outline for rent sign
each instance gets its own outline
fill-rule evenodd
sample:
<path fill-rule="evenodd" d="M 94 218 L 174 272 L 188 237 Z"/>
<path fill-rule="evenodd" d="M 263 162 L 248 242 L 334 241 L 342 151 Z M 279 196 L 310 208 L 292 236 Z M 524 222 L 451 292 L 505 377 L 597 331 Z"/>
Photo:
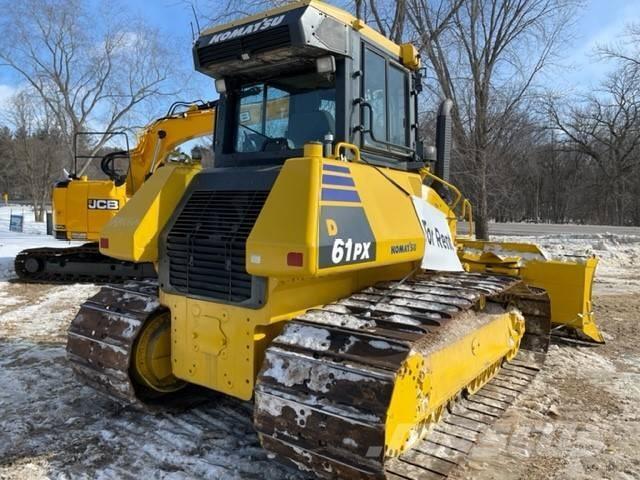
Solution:
<path fill-rule="evenodd" d="M 422 269 L 445 271 L 464 271 L 457 255 L 455 247 L 448 224 L 446 216 L 439 210 L 428 203 L 420 197 L 413 196 L 412 198 L 414 207 L 421 224 L 426 239 L 422 265 Z"/>

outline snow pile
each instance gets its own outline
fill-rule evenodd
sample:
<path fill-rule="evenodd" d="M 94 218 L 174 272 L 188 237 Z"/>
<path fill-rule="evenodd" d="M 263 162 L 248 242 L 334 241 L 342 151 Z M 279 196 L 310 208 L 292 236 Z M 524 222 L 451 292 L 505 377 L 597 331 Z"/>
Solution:
<path fill-rule="evenodd" d="M 640 277 L 638 273 L 640 266 L 640 235 L 596 234 L 549 235 L 532 237 L 516 236 L 493 236 L 492 240 L 528 243 L 532 243 L 540 246 L 549 258 L 570 257 L 586 257 L 595 255 L 600 260 L 596 272 L 595 286 L 598 293 L 633 292 L 640 291 Z"/>

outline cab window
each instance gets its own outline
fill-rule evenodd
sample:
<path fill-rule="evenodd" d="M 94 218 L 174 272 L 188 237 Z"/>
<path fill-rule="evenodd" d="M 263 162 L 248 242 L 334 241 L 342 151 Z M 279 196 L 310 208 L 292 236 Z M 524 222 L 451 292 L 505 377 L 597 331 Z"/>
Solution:
<path fill-rule="evenodd" d="M 365 128 L 364 144 L 375 147 L 379 149 L 394 150 L 394 146 L 401 147 L 407 147 L 409 139 L 409 125 L 407 104 L 409 79 L 406 72 L 375 51 L 365 47 L 363 58 L 363 68 L 364 78 L 362 86 L 363 90 L 363 97 L 367 105 L 362 109 L 363 119 L 363 124 Z"/>
<path fill-rule="evenodd" d="M 267 82 L 241 86 L 238 93 L 235 141 L 235 151 L 239 153 L 290 150 L 302 148 L 307 141 L 322 141 L 327 134 L 335 134 L 335 82 L 333 77 L 311 73 L 299 75 L 278 77 Z"/>

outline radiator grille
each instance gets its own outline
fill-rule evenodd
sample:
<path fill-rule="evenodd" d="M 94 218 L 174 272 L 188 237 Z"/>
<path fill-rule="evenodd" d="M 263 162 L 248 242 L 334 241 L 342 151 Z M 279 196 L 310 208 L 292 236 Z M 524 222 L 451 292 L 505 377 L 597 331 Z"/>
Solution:
<path fill-rule="evenodd" d="M 203 66 L 213 63 L 239 59 L 242 53 L 246 53 L 253 54 L 261 52 L 289 46 L 291 42 L 289 26 L 284 25 L 264 31 L 225 41 L 198 49 L 198 56 L 199 64 Z"/>
<path fill-rule="evenodd" d="M 201 191 L 195 190 L 190 197 L 167 236 L 167 251 L 170 263 L 169 268 L 169 282 L 179 292 L 232 302 L 240 302 L 251 298 L 252 288 L 252 276 L 247 273 L 245 263 L 246 241 L 268 196 L 268 191 Z"/>

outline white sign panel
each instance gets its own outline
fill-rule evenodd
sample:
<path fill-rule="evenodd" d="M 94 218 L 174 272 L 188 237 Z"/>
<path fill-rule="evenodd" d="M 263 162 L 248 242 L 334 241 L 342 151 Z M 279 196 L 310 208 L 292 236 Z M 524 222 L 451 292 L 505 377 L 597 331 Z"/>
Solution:
<path fill-rule="evenodd" d="M 417 196 L 412 196 L 413 205 L 422 226 L 425 237 L 425 251 L 421 265 L 423 269 L 441 271 L 464 271 L 456 252 L 456 248 L 453 241 L 446 217 L 442 212 Z"/>

